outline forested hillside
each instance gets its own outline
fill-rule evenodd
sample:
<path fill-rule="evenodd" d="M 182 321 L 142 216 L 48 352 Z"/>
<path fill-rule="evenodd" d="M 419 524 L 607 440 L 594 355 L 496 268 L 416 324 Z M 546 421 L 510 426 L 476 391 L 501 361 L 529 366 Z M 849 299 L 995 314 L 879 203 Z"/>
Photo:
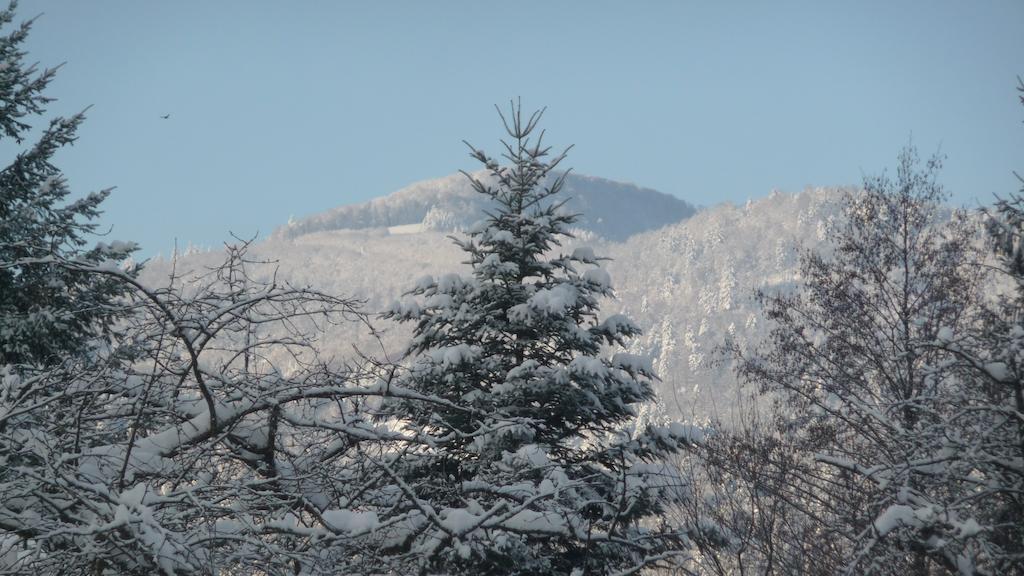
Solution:
<path fill-rule="evenodd" d="M 135 242 L 111 238 L 99 219 L 113 189 L 75 195 L 59 162 L 85 122 L 84 113 L 55 117 L 48 91 L 59 70 L 30 64 L 24 46 L 34 21 L 16 24 L 13 4 L 0 12 L 0 142 L 12 151 L 0 170 L 0 575 L 479 576 L 780 575 L 977 576 L 1024 575 L 1024 187 L 980 209 L 954 207 L 942 182 L 943 155 L 922 158 L 911 144 L 856 188 L 816 188 L 701 208 L 653 190 L 570 172 L 568 151 L 547 144 L 544 109 L 531 112 L 515 100 L 497 109 L 503 135 L 496 155 L 469 144 L 472 171 L 414 184 L 385 197 L 288 222 L 268 239 L 228 236 L 222 247 L 138 260 Z"/>
<path fill-rule="evenodd" d="M 577 238 L 566 238 L 565 251 L 584 245 L 604 250 L 610 259 L 604 265 L 612 276 L 616 297 L 605 302 L 605 309 L 632 314 L 645 327 L 644 334 L 631 344 L 634 351 L 653 356 L 661 380 L 654 385 L 659 392 L 658 412 L 667 416 L 701 419 L 728 412 L 735 399 L 735 379 L 728 364 L 715 353 L 730 337 L 746 348 L 765 335 L 765 325 L 754 296 L 757 289 L 784 287 L 794 280 L 801 249 L 826 244 L 828 227 L 838 217 L 843 190 L 813 189 L 797 193 L 774 193 L 740 207 L 729 205 L 712 206 L 671 224 L 630 236 L 621 243 L 605 239 L 583 223 L 578 223 Z M 423 227 L 411 232 L 379 226 L 309 233 L 255 243 L 251 253 L 275 262 L 265 273 L 275 270 L 278 278 L 333 293 L 345 293 L 365 301 L 367 312 L 383 311 L 420 277 L 466 268 L 447 234 L 463 237 L 462 231 L 438 231 Z M 148 263 L 143 277 L 158 286 L 173 265 L 179 272 L 211 266 L 223 257 L 219 250 L 192 252 L 174 260 L 164 257 Z M 345 357 L 353 345 L 370 346 L 369 337 L 354 326 L 335 327 L 321 345 L 330 356 Z M 650 195 L 623 186 L 620 199 L 625 209 L 604 216 L 630 222 L 643 221 Z M 375 323 L 392 352 L 400 347 L 408 331 L 382 319 Z M 405 188 L 421 192 L 423 200 L 404 194 L 405 202 L 418 205 L 440 197 L 431 187 L 451 180 L 441 178 Z M 449 205 L 440 200 L 430 208 L 434 213 L 451 211 Z M 480 220 L 483 211 L 465 213 L 465 221 Z M 601 180 L 578 177 L 577 184 Z"/>

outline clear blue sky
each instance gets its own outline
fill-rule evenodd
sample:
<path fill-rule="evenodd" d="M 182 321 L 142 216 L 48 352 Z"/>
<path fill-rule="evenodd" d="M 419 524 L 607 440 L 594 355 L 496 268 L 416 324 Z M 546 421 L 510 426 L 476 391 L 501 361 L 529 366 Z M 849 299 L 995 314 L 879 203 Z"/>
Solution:
<path fill-rule="evenodd" d="M 1024 169 L 1024 108 L 1017 103 L 1016 75 L 1024 73 L 1024 3 L 1020 1 L 603 2 L 599 1 L 259 2 L 23 0 L 19 12 L 24 18 L 41 13 L 27 48 L 43 66 L 67 62 L 51 88 L 56 112 L 67 113 L 92 105 L 78 143 L 57 158 L 77 192 L 117 185 L 103 218 L 118 238 L 140 241 L 146 254 L 167 253 L 174 242 L 217 246 L 229 233 L 266 235 L 288 219 L 385 194 L 415 181 L 473 167 L 461 139 L 495 152 L 500 131 L 493 105 L 520 95 L 526 107 L 548 106 L 546 126 L 553 145 L 576 144 L 568 162 L 577 172 L 638 183 L 704 205 L 762 196 L 774 189 L 797 191 L 809 185 L 846 185 L 893 165 L 898 151 L 911 137 L 924 155 L 940 149 L 949 157 L 942 177 L 958 204 L 979 205 L 1019 187 L 1010 171 Z"/>

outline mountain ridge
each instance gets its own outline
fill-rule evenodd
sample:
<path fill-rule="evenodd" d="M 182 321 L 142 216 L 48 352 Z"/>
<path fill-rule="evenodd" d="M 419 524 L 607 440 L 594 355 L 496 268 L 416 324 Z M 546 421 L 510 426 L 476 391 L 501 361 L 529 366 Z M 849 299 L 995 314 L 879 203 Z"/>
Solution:
<path fill-rule="evenodd" d="M 704 208 L 688 218 L 617 241 L 596 236 L 568 238 L 557 250 L 569 253 L 578 246 L 590 245 L 596 253 L 612 258 L 605 264 L 618 298 L 601 303 L 603 316 L 624 312 L 641 326 L 645 333 L 630 343 L 630 352 L 650 356 L 661 379 L 657 387 L 661 404 L 651 408 L 650 416 L 698 418 L 728 410 L 736 402 L 738 387 L 729 362 L 716 362 L 716 348 L 728 339 L 749 350 L 764 337 L 768 326 L 753 296 L 756 289 L 785 290 L 797 279 L 800 247 L 826 248 L 840 209 L 844 189 L 815 188 L 793 193 L 775 193 L 737 205 L 726 203 Z M 290 238 L 271 238 L 252 245 L 256 259 L 276 262 L 263 271 L 277 280 L 359 299 L 371 317 L 383 310 L 425 275 L 468 272 L 461 252 L 444 231 L 428 229 L 416 234 L 392 233 L 385 227 L 313 231 Z M 345 358 L 353 347 L 378 347 L 357 324 L 332 326 L 318 346 L 328 357 Z M 211 252 L 183 256 L 175 262 L 154 262 L 145 272 L 148 281 L 159 285 L 170 268 L 204 270 L 216 264 L 221 255 Z M 377 335 L 396 358 L 409 338 L 408 327 L 377 319 Z"/>
<path fill-rule="evenodd" d="M 460 172 L 446 176 L 416 182 L 384 196 L 360 203 L 343 205 L 290 222 L 272 232 L 272 239 L 293 239 L 312 233 L 347 229 L 388 228 L 397 234 L 425 230 L 452 232 L 467 229 L 490 207 L 472 188 L 467 177 Z M 592 235 L 614 241 L 622 241 L 633 235 L 684 220 L 696 213 L 698 209 L 686 201 L 653 189 L 593 176 L 582 175 L 569 172 L 561 196 L 566 199 L 565 210 L 580 214 L 576 231 L 586 237 Z M 484 170 L 470 174 L 486 182 L 489 176 Z"/>

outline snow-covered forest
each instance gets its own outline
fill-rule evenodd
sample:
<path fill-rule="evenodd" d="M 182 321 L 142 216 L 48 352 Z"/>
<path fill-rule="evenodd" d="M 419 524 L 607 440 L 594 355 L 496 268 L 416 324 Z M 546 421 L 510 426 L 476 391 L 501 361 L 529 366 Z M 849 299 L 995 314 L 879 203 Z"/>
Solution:
<path fill-rule="evenodd" d="M 412 185 L 389 196 L 290 221 L 266 239 L 231 237 L 222 248 L 187 250 L 138 262 L 136 243 L 99 236 L 98 219 L 109 189 L 75 199 L 54 155 L 74 142 L 86 116 L 55 117 L 47 111 L 55 69 L 36 67 L 23 47 L 32 24 L 19 22 L 13 6 L 0 13 L 0 138 L 19 150 L 0 171 L 0 574 L 64 575 L 461 575 L 1024 575 L 1024 187 L 981 209 L 956 209 L 942 185 L 942 157 L 923 158 L 910 145 L 856 189 L 819 189 L 703 208 L 649 189 L 571 172 L 569 150 L 548 145 L 543 116 L 512 101 L 495 115 L 506 137 L 492 146 L 470 145 L 466 172 Z"/>

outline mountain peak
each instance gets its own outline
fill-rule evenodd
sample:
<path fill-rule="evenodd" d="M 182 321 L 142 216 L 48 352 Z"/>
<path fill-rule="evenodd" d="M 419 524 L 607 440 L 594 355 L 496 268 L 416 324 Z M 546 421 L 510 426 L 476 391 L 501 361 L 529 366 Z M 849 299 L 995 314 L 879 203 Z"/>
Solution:
<path fill-rule="evenodd" d="M 465 175 L 458 173 L 443 177 L 414 183 L 388 195 L 358 204 L 346 205 L 290 222 L 273 233 L 275 238 L 292 238 L 317 232 L 346 229 L 387 228 L 395 234 L 426 230 L 449 232 L 465 229 L 484 216 L 484 212 L 489 206 L 488 199 L 474 191 Z M 633 235 L 684 220 L 696 212 L 695 207 L 681 199 L 647 188 L 601 178 L 570 173 L 566 179 L 561 197 L 568 200 L 565 209 L 581 215 L 576 225 L 579 230 L 610 240 L 621 241 Z M 486 180 L 488 172 L 479 170 L 474 177 Z"/>

